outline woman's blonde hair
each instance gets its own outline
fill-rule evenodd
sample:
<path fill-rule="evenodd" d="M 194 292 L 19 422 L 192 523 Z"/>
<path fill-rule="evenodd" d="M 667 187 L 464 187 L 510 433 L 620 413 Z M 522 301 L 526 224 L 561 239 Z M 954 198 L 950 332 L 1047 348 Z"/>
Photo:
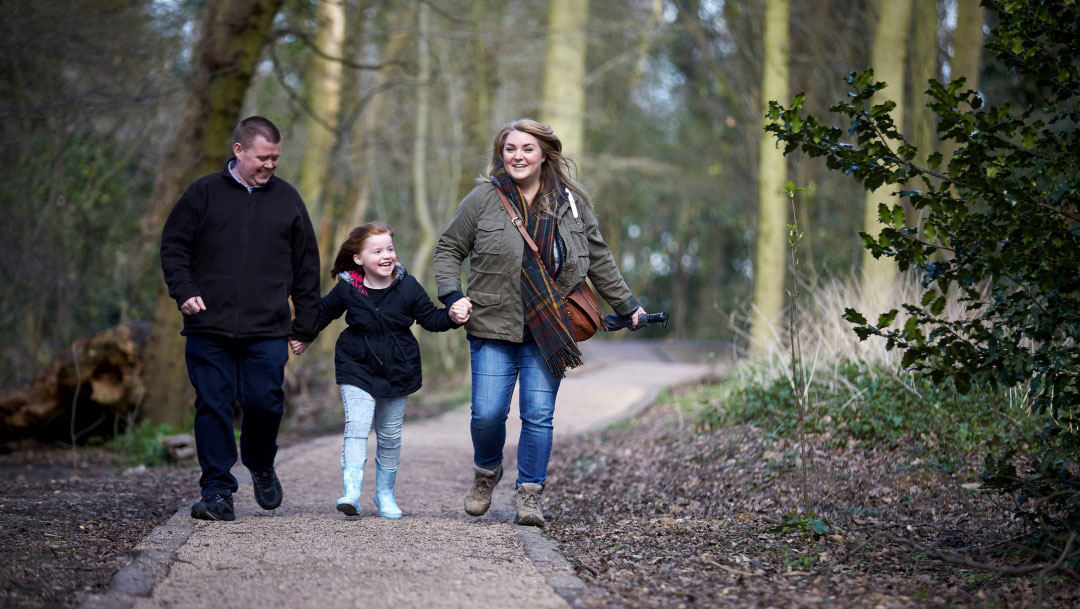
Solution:
<path fill-rule="evenodd" d="M 503 160 L 503 148 L 511 131 L 519 131 L 535 136 L 546 159 L 541 168 L 541 183 L 544 189 L 535 199 L 539 200 L 548 194 L 553 194 L 559 184 L 573 192 L 575 200 L 591 207 L 588 197 L 573 177 L 577 172 L 576 164 L 562 154 L 562 143 L 549 125 L 530 118 L 519 118 L 506 123 L 496 135 L 493 144 L 492 156 L 487 171 L 489 176 L 494 170 L 495 166 Z"/>

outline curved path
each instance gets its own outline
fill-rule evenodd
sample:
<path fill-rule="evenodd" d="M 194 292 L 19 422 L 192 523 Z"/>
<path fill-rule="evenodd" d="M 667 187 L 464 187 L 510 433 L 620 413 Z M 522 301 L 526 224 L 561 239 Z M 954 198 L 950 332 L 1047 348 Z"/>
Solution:
<path fill-rule="evenodd" d="M 345 517 L 333 509 L 340 492 L 340 435 L 327 436 L 281 451 L 276 467 L 286 493 L 283 505 L 273 513 L 260 510 L 251 494 L 249 476 L 243 467 L 233 473 L 244 483 L 235 497 L 237 520 L 230 523 L 191 520 L 186 506 L 143 541 L 133 563 L 117 574 L 107 594 L 87 597 L 83 607 L 216 607 L 421 608 L 452 607 L 568 607 L 585 588 L 538 529 L 512 525 L 515 441 L 520 427 L 515 399 L 508 422 L 505 477 L 495 491 L 492 510 L 478 519 L 463 513 L 463 496 L 472 478 L 467 406 L 428 420 L 406 423 L 396 496 L 406 516 L 398 522 L 379 518 L 371 500 L 374 484 L 374 433 L 370 440 L 361 517 Z M 654 344 L 637 340 L 585 342 L 585 366 L 570 373 L 560 389 L 555 416 L 555 442 L 566 442 L 573 435 L 601 428 L 626 417 L 651 403 L 662 388 L 702 378 L 708 371 L 707 366 L 676 363 Z"/>

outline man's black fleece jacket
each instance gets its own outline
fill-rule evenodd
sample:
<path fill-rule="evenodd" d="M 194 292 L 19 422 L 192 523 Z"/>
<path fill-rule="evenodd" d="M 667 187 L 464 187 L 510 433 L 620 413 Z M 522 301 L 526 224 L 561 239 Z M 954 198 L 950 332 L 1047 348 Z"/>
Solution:
<path fill-rule="evenodd" d="M 275 338 L 288 336 L 307 342 L 315 338 L 320 299 L 319 288 L 319 252 L 309 215 L 299 193 L 284 180 L 274 177 L 264 186 L 249 191 L 232 176 L 227 163 L 222 172 L 207 175 L 194 182 L 181 196 L 168 217 L 162 234 L 161 257 L 165 280 L 170 294 L 179 306 L 194 296 L 202 296 L 206 310 L 194 315 L 185 315 L 183 334 L 208 334 L 234 338 Z M 291 320 L 288 300 L 291 295 L 296 318 Z"/>

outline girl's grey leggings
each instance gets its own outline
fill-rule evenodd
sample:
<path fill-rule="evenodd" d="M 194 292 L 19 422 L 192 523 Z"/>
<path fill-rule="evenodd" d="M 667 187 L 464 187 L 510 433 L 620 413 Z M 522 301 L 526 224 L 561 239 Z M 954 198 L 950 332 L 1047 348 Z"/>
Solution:
<path fill-rule="evenodd" d="M 378 467 L 391 471 L 396 471 L 400 461 L 403 416 L 407 397 L 385 398 L 375 398 L 360 388 L 352 385 L 345 384 L 340 386 L 345 412 L 345 425 L 342 455 L 342 467 L 361 467 L 365 461 L 368 435 L 374 424 L 377 437 L 376 463 Z"/>

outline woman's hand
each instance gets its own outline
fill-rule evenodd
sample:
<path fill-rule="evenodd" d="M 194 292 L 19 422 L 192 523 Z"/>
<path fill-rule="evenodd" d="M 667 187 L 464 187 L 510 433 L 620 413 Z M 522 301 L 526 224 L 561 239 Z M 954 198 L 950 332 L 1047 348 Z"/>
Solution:
<path fill-rule="evenodd" d="M 310 343 L 306 342 L 302 342 L 298 340 L 294 339 L 289 339 L 289 345 L 294 354 L 299 355 L 303 353 L 306 349 Z"/>
<path fill-rule="evenodd" d="M 632 329 L 636 330 L 638 326 L 638 320 L 640 315 L 647 315 L 647 312 L 643 308 L 639 306 L 637 310 L 632 313 L 631 316 Z"/>
<path fill-rule="evenodd" d="M 467 296 L 456 301 L 450 306 L 449 313 L 450 319 L 457 324 L 463 324 L 468 321 L 471 313 L 471 301 Z"/>

